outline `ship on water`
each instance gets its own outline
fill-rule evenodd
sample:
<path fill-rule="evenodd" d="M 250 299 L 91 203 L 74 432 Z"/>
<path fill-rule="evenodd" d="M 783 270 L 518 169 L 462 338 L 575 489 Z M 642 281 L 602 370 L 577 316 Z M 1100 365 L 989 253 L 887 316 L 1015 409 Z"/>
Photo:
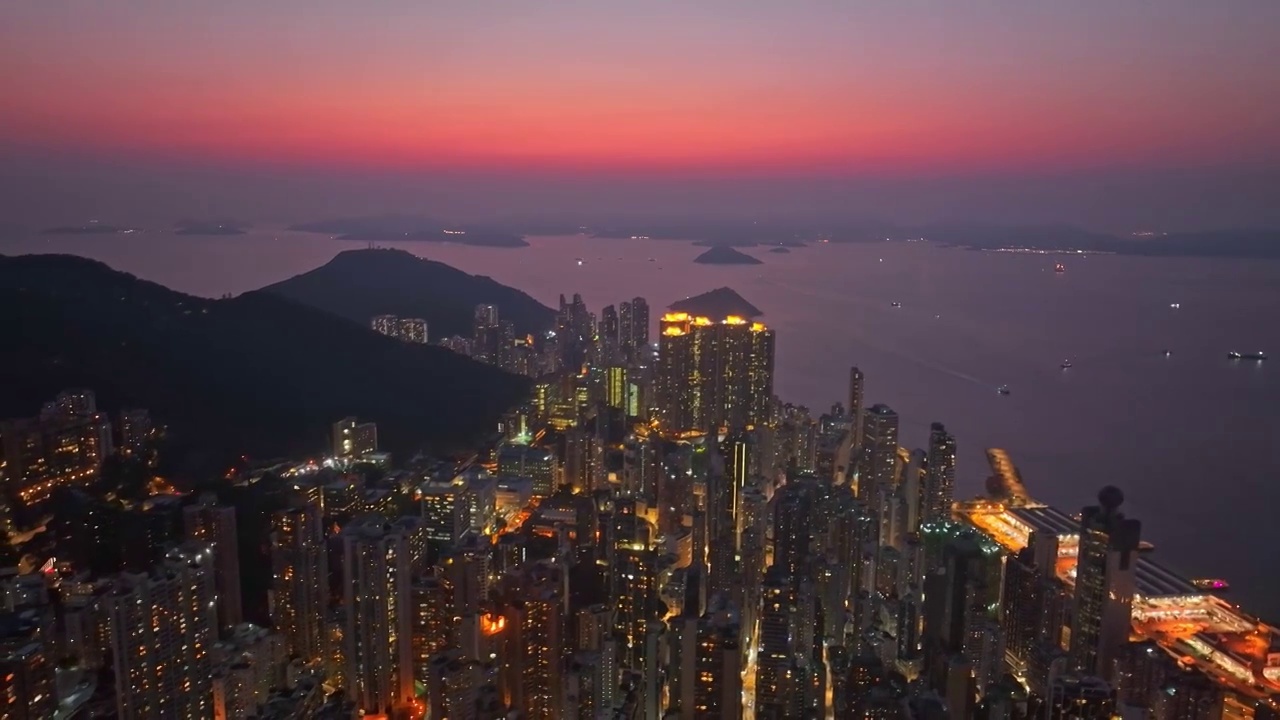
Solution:
<path fill-rule="evenodd" d="M 1065 264 L 1058 262 L 1060 263 L 1055 263 L 1054 269 L 1055 273 L 1065 273 Z"/>

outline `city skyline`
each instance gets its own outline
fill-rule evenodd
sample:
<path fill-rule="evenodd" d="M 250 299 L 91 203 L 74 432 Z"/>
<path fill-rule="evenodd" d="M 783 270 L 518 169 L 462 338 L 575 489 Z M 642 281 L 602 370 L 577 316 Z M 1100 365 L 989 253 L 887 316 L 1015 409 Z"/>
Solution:
<path fill-rule="evenodd" d="M 1280 0 L 791 0 L 549 0 L 527 3 L 390 0 L 227 0 L 214 4 L 134 0 L 112 4 L 9 2 L 0 15 L 0 315 L 10 321 L 0 359 L 0 719 L 27 720 L 1280 720 L 1280 579 L 1265 559 L 1277 544 L 1280 386 L 1265 349 L 1280 343 L 1280 113 Z"/>

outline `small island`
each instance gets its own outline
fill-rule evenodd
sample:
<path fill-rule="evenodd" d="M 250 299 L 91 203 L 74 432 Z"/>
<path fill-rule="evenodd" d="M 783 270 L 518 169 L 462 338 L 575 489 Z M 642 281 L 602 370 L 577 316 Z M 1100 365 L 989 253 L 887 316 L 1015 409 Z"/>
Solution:
<path fill-rule="evenodd" d="M 770 248 L 769 252 L 777 254 L 787 254 L 791 252 L 789 248 L 784 246 Z"/>
<path fill-rule="evenodd" d="M 98 223 L 94 221 L 87 224 L 78 226 L 62 226 L 47 228 L 41 231 L 41 235 L 98 235 L 132 233 L 133 229 Z"/>
<path fill-rule="evenodd" d="M 183 222 L 175 225 L 174 234 L 188 236 L 214 236 L 243 235 L 247 232 L 244 228 L 235 223 L 189 222 Z"/>
<path fill-rule="evenodd" d="M 709 249 L 695 258 L 692 262 L 703 264 L 736 265 L 755 265 L 762 264 L 761 260 L 728 246 L 717 246 Z"/>
<path fill-rule="evenodd" d="M 465 226 L 447 226 L 426 218 L 407 216 L 365 218 L 341 218 L 317 222 L 292 225 L 286 229 L 294 231 L 330 234 L 341 240 L 371 243 L 398 242 L 446 242 L 476 246 L 504 248 L 520 248 L 529 246 L 522 235 L 493 229 Z"/>
<path fill-rule="evenodd" d="M 738 316 L 748 319 L 753 319 L 761 316 L 763 312 L 729 287 L 720 287 L 707 292 L 672 303 L 669 307 L 669 311 L 678 313 L 682 312 L 697 316 L 718 317 Z"/>

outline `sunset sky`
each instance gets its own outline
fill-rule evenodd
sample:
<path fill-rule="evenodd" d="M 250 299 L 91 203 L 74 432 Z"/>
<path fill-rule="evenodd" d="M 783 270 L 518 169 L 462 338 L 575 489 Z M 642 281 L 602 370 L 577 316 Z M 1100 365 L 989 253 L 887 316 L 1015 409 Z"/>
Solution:
<path fill-rule="evenodd" d="M 1011 175 L 1052 172 L 1280 166 L 1280 3 L 1275 0 L 708 0 L 454 1 L 222 0 L 218 2 L 25 0 L 0 7 L 0 149 L 25 157 L 176 162 L 220 168 L 310 168 L 357 172 L 478 171 L 650 173 L 724 177 Z"/>

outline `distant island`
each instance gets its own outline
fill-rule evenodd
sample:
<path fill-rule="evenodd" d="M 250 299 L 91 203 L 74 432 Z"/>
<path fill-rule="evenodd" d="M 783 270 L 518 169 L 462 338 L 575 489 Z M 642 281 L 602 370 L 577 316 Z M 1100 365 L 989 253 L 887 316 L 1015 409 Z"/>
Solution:
<path fill-rule="evenodd" d="M 338 218 L 329 220 L 291 225 L 287 229 L 293 231 L 329 234 L 343 240 L 374 243 L 389 242 L 448 242 L 476 246 L 514 248 L 525 247 L 529 245 L 521 235 L 478 227 L 443 225 L 426 218 L 402 216 L 379 217 Z"/>
<path fill-rule="evenodd" d="M 722 287 L 672 303 L 668 308 L 672 312 L 683 312 L 692 315 L 721 318 L 731 316 L 753 319 L 761 316 L 763 312 L 729 287 Z"/>
<path fill-rule="evenodd" d="M 137 231 L 134 229 L 93 222 L 84 225 L 74 226 L 60 226 L 48 228 L 41 231 L 41 235 L 98 235 L 131 233 Z"/>
<path fill-rule="evenodd" d="M 1079 252 L 1164 257 L 1280 258 L 1280 228 L 1234 228 L 1192 231 L 1139 229 L 1118 232 L 1098 231 L 1065 224 L 1046 224 L 936 223 L 916 225 L 850 220 L 833 222 L 720 220 L 716 221 L 655 222 L 592 227 L 593 237 L 691 241 L 697 246 L 767 247 L 798 247 L 808 242 L 830 244 L 928 241 L 937 245 L 983 250 L 1074 253 Z"/>
<path fill-rule="evenodd" d="M 746 254 L 730 246 L 714 246 L 695 258 L 692 262 L 703 264 L 734 265 L 755 265 L 762 264 L 761 260 Z"/>
<path fill-rule="evenodd" d="M 237 223 L 190 222 L 183 222 L 175 225 L 174 234 L 190 236 L 221 236 L 246 234 L 246 230 Z"/>
<path fill-rule="evenodd" d="M 786 254 L 792 252 L 789 248 L 784 246 L 780 246 L 771 248 L 768 252 L 779 254 Z"/>

